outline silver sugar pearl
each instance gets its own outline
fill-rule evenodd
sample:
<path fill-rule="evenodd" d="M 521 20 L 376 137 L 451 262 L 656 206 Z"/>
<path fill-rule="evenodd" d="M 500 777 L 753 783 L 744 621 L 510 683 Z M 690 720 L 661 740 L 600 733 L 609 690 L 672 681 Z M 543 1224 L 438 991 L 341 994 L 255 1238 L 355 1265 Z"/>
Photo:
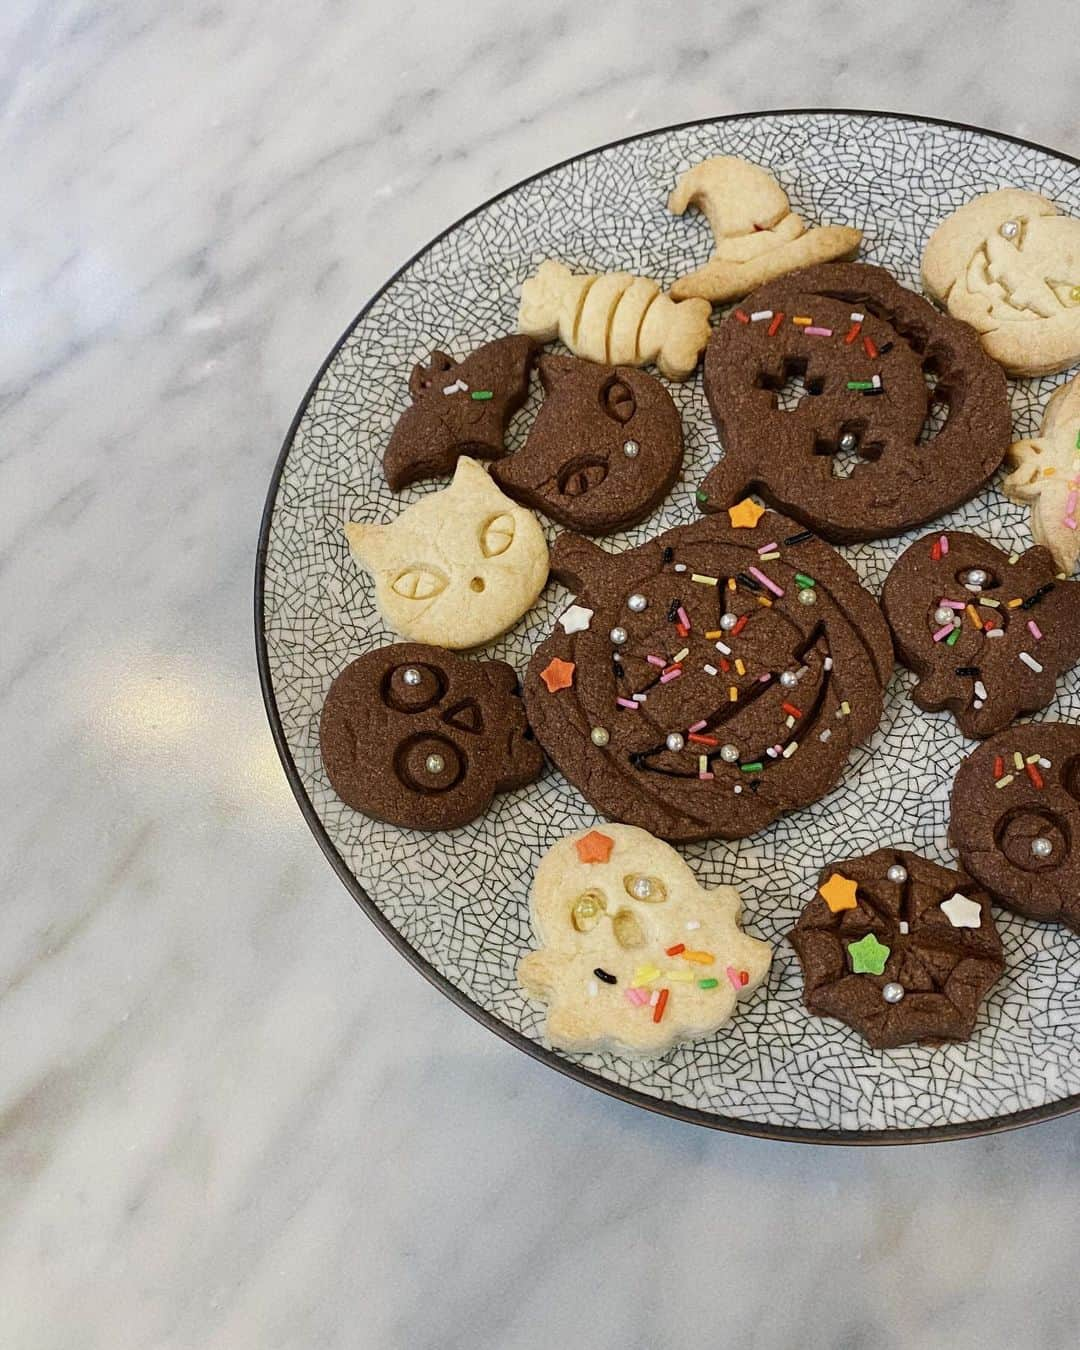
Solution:
<path fill-rule="evenodd" d="M 1033 839 L 1031 843 L 1031 852 L 1035 857 L 1043 859 L 1050 857 L 1053 851 L 1053 845 L 1051 840 L 1045 837 L 1040 836 Z"/>
<path fill-rule="evenodd" d="M 966 585 L 981 587 L 987 582 L 987 573 L 982 568 L 972 568 L 964 575 L 963 580 Z"/>
<path fill-rule="evenodd" d="M 445 766 L 445 762 L 443 756 L 437 753 L 433 753 L 428 755 L 425 761 L 425 768 L 429 774 L 436 775 L 442 772 Z"/>
<path fill-rule="evenodd" d="M 722 760 L 727 763 L 734 763 L 738 761 L 739 757 L 739 753 L 738 748 L 734 745 L 729 743 L 722 746 L 719 753 Z"/>
<path fill-rule="evenodd" d="M 652 895 L 652 884 L 648 877 L 639 876 L 632 881 L 631 890 L 635 898 L 642 900 L 646 900 Z"/>
<path fill-rule="evenodd" d="M 798 683 L 798 677 L 793 671 L 783 671 L 779 677 L 779 682 L 782 687 L 789 689 L 794 688 Z"/>
<path fill-rule="evenodd" d="M 622 626 L 617 626 L 611 629 L 609 636 L 612 643 L 616 645 L 621 645 L 626 643 L 628 634 Z"/>
<path fill-rule="evenodd" d="M 882 988 L 882 996 L 885 1002 L 892 1004 L 898 1004 L 905 996 L 905 989 L 899 982 L 888 982 Z"/>
<path fill-rule="evenodd" d="M 1019 232 L 1019 223 L 1015 220 L 1006 220 L 1000 225 L 999 230 L 1000 235 L 1007 239 L 1012 239 L 1016 237 Z"/>
<path fill-rule="evenodd" d="M 639 613 L 645 610 L 647 606 L 647 600 L 645 596 L 639 593 L 634 593 L 628 599 L 627 603 L 628 607 L 632 612 Z"/>
<path fill-rule="evenodd" d="M 421 683 L 422 677 L 421 673 L 418 669 L 409 667 L 404 670 L 402 677 L 404 684 L 408 686 L 417 686 Z"/>
<path fill-rule="evenodd" d="M 807 606 L 812 605 L 816 602 L 816 594 L 815 590 L 810 588 L 800 590 L 798 598 L 800 603 Z"/>
<path fill-rule="evenodd" d="M 889 867 L 886 874 L 888 881 L 897 884 L 901 884 L 906 881 L 908 877 L 908 873 L 906 868 L 899 864 L 895 864 Z"/>
<path fill-rule="evenodd" d="M 598 726 L 591 729 L 590 738 L 593 745 L 601 748 L 606 746 L 609 742 L 610 737 L 607 729 L 601 726 Z"/>
<path fill-rule="evenodd" d="M 685 747 L 685 741 L 684 736 L 677 732 L 672 732 L 667 735 L 665 743 L 668 750 L 674 752 L 679 752 Z"/>
<path fill-rule="evenodd" d="M 729 631 L 733 629 L 738 622 L 738 618 L 735 614 L 729 613 L 724 613 L 720 619 L 720 628 L 724 631 Z"/>
<path fill-rule="evenodd" d="M 934 613 L 934 621 L 938 626 L 953 622 L 954 612 L 952 609 L 943 606 L 936 609 Z"/>
<path fill-rule="evenodd" d="M 839 445 L 841 450 L 848 451 L 855 450 L 857 443 L 857 438 L 855 434 L 851 432 L 844 432 L 840 438 Z"/>
<path fill-rule="evenodd" d="M 629 458 L 634 458 L 638 455 L 640 447 L 636 440 L 630 439 L 623 444 L 623 452 Z"/>

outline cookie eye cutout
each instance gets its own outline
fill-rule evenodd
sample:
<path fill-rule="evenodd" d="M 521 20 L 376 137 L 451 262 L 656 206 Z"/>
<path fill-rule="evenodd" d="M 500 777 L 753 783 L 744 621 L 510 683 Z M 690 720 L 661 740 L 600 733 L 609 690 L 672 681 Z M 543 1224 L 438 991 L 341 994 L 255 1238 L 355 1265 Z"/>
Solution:
<path fill-rule="evenodd" d="M 447 683 L 445 675 L 436 667 L 426 663 L 415 662 L 398 665 L 387 672 L 382 678 L 381 689 L 382 702 L 395 710 L 404 713 L 419 713 L 439 703 L 446 693 Z"/>
<path fill-rule="evenodd" d="M 431 734 L 421 734 L 407 739 L 398 746 L 394 756 L 394 771 L 400 782 L 410 791 L 425 795 L 435 795 L 449 791 L 459 783 L 466 772 L 467 762 L 460 750 L 445 737 Z"/>
<path fill-rule="evenodd" d="M 578 932 L 586 933 L 592 931 L 606 912 L 606 898 L 600 890 L 591 887 L 575 900 L 571 913 L 571 923 Z"/>
<path fill-rule="evenodd" d="M 996 823 L 994 834 L 997 847 L 1013 866 L 1025 872 L 1040 872 L 1055 869 L 1064 863 L 1070 852 L 1071 838 L 1068 824 L 1064 818 L 1052 810 L 1030 807 L 1019 807 L 1005 815 Z"/>
<path fill-rule="evenodd" d="M 573 498 L 581 497 L 598 486 L 606 479 L 608 472 L 608 463 L 600 458 L 581 456 L 563 466 L 558 475 L 558 486 L 561 494 Z"/>
<path fill-rule="evenodd" d="M 445 575 L 436 569 L 423 565 L 417 565 L 405 569 L 399 573 L 391 584 L 391 589 L 398 595 L 407 599 L 419 601 L 431 599 L 443 592 L 449 583 Z"/>
<path fill-rule="evenodd" d="M 630 386 L 615 376 L 605 382 L 600 391 L 600 404 L 603 411 L 608 417 L 620 424 L 625 424 L 633 418 L 636 412 L 636 399 Z"/>
<path fill-rule="evenodd" d="M 503 513 L 488 520 L 482 527 L 480 533 L 481 552 L 487 557 L 496 557 L 506 552 L 513 542 L 515 534 L 515 524 L 512 514 Z"/>
<path fill-rule="evenodd" d="M 624 908 L 619 910 L 615 915 L 612 921 L 613 934 L 617 943 L 624 948 L 637 948 L 645 945 L 646 940 L 644 932 L 639 921 L 632 911 Z"/>
<path fill-rule="evenodd" d="M 666 901 L 668 897 L 666 887 L 658 877 L 641 874 L 629 874 L 623 877 L 624 888 L 628 896 L 636 901 L 648 903 L 661 903 Z"/>

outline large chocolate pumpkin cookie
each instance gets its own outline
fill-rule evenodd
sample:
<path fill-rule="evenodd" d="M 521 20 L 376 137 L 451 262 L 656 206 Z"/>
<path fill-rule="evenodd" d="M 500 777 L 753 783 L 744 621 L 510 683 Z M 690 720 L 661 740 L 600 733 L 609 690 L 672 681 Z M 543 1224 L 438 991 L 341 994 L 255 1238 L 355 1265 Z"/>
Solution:
<path fill-rule="evenodd" d="M 579 536 L 565 533 L 553 546 L 553 573 L 578 596 L 533 656 L 525 678 L 525 697 L 535 735 L 566 777 L 604 814 L 671 840 L 746 836 L 766 826 L 782 812 L 814 802 L 838 782 L 851 750 L 875 730 L 893 662 L 885 620 L 851 568 L 829 547 L 790 521 L 746 501 L 723 517 L 710 517 L 670 531 L 614 557 Z"/>
<path fill-rule="evenodd" d="M 846 542 L 891 536 L 946 512 L 977 494 L 1001 463 L 1012 437 L 1004 373 L 982 350 L 972 329 L 942 314 L 877 266 L 835 263 L 804 269 L 759 288 L 714 331 L 705 356 L 704 387 L 724 445 L 724 457 L 704 479 L 698 498 L 704 511 L 720 511 L 752 491 L 832 541 Z M 927 378 L 937 380 L 931 400 Z"/>

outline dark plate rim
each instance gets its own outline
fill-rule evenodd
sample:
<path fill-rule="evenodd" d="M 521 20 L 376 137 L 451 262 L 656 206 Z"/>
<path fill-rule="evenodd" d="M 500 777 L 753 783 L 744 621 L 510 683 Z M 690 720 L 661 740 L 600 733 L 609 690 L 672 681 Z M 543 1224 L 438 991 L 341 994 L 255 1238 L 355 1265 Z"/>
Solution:
<path fill-rule="evenodd" d="M 957 1124 L 884 1130 L 821 1129 L 759 1123 L 679 1105 L 608 1080 L 515 1030 L 478 1004 L 431 965 L 388 920 L 357 880 L 335 847 L 303 785 L 285 735 L 271 679 L 264 616 L 265 570 L 272 519 L 283 470 L 301 421 L 322 378 L 347 339 L 383 294 L 431 248 L 480 212 L 532 182 L 573 163 L 619 146 L 684 129 L 779 116 L 846 116 L 895 120 L 968 131 L 1021 145 L 1080 168 L 1080 158 L 1021 137 L 949 119 L 882 110 L 814 107 L 769 109 L 688 120 L 612 140 L 541 169 L 497 193 L 443 229 L 402 264 L 370 298 L 335 343 L 310 384 L 290 424 L 273 471 L 261 519 L 255 569 L 254 608 L 256 654 L 260 684 L 271 731 L 286 777 L 303 815 L 324 854 L 353 899 L 389 942 L 438 990 L 487 1029 L 530 1057 L 585 1085 L 624 1102 L 664 1116 L 734 1134 L 799 1143 L 839 1145 L 897 1145 L 968 1139 L 1018 1128 L 1080 1111 L 1080 1092 L 1038 1107 Z"/>

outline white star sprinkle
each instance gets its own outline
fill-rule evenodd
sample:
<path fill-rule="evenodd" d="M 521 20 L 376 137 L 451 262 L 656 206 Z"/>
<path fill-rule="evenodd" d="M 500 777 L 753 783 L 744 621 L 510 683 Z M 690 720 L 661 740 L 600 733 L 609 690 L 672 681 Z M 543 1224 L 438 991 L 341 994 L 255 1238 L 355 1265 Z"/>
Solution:
<path fill-rule="evenodd" d="M 575 604 L 566 610 L 558 621 L 562 626 L 566 634 L 570 634 L 588 629 L 594 613 L 592 609 Z"/>
<path fill-rule="evenodd" d="M 981 907 L 977 902 L 957 893 L 941 903 L 940 908 L 947 917 L 951 925 L 957 928 L 981 928 Z"/>

